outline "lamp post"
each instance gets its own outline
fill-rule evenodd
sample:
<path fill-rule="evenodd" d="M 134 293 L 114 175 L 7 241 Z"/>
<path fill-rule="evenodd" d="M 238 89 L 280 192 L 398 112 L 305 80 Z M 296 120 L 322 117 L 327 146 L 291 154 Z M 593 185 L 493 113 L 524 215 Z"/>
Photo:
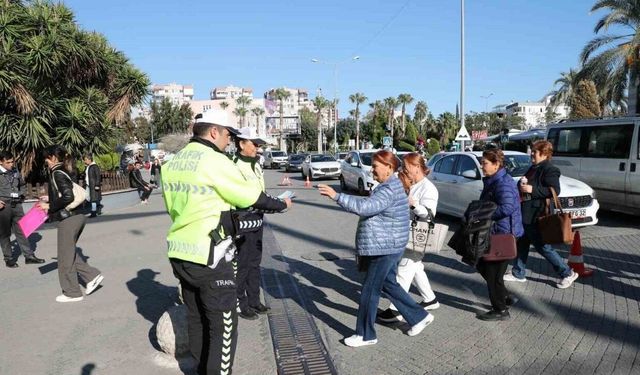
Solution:
<path fill-rule="evenodd" d="M 338 70 L 339 66 L 345 63 L 349 62 L 353 62 L 360 59 L 360 56 L 354 56 L 349 59 L 338 62 L 326 62 L 315 58 L 311 59 L 311 63 L 318 63 L 328 65 L 333 67 L 334 79 L 334 97 L 333 101 L 334 133 L 334 153 L 338 154 L 337 153 L 337 146 L 338 148 L 337 139 L 337 127 L 338 117 L 337 112 L 338 90 L 337 86 L 338 78 Z"/>
<path fill-rule="evenodd" d="M 487 113 L 488 109 L 488 99 L 495 94 L 491 93 L 489 95 L 483 96 L 481 95 L 480 97 L 483 99 L 485 99 L 485 113 Z"/>

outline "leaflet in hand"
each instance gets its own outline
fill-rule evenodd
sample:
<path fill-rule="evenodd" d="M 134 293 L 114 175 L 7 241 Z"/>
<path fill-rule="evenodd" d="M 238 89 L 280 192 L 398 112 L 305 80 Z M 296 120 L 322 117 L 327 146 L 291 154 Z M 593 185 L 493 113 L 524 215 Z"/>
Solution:
<path fill-rule="evenodd" d="M 292 199 L 295 197 L 295 193 L 287 190 L 287 191 L 284 192 L 276 197 L 283 200 L 289 198 L 287 199 Z"/>

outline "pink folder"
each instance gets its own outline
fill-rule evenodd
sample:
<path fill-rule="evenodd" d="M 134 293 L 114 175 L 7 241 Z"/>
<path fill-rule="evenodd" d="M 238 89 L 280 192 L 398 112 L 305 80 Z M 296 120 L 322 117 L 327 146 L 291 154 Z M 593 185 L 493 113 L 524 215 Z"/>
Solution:
<path fill-rule="evenodd" d="M 42 225 L 46 221 L 48 217 L 47 212 L 42 209 L 37 205 L 35 205 L 18 221 L 18 225 L 19 225 L 25 237 L 28 237 Z"/>

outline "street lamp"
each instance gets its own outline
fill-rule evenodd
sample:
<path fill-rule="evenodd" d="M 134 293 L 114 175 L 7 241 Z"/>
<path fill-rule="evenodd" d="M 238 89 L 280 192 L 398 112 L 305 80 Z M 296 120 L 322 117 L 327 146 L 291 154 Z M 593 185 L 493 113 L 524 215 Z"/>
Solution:
<path fill-rule="evenodd" d="M 488 99 L 495 94 L 491 93 L 489 95 L 483 96 L 481 95 L 480 97 L 483 99 L 485 99 L 485 114 L 488 110 Z"/>
<path fill-rule="evenodd" d="M 353 62 L 360 59 L 360 55 L 357 55 L 345 60 L 337 62 L 326 62 L 315 58 L 311 59 L 311 63 L 318 63 L 328 65 L 333 67 L 334 73 L 334 98 L 333 102 L 334 118 L 334 153 L 338 154 L 337 153 L 337 146 L 338 148 L 337 139 L 337 125 L 338 119 L 337 110 L 338 90 L 337 86 L 338 78 L 338 70 L 339 66 L 345 63 L 349 62 Z"/>

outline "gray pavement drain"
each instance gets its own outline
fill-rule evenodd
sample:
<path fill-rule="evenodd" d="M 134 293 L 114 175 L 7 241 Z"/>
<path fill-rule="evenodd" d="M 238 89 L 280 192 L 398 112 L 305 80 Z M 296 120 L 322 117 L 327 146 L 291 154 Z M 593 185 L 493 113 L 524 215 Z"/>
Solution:
<path fill-rule="evenodd" d="M 327 350 L 312 316 L 309 312 L 309 308 L 314 308 L 306 304 L 305 299 L 289 271 L 289 265 L 282 260 L 282 253 L 270 230 L 265 230 L 264 239 L 265 256 L 263 260 L 262 283 L 265 293 L 265 301 L 271 308 L 268 314 L 269 325 L 274 349 L 277 368 L 280 375 L 314 374 L 338 374 Z"/>

